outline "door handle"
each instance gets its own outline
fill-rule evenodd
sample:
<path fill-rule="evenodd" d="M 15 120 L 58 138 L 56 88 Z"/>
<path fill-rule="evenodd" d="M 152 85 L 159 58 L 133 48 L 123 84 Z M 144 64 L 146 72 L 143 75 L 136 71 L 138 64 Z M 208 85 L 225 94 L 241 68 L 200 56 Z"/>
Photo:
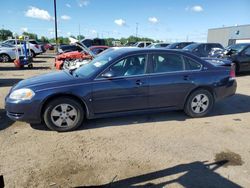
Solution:
<path fill-rule="evenodd" d="M 183 79 L 187 81 L 190 80 L 190 76 L 189 75 L 185 75 L 184 77 L 183 75 Z"/>
<path fill-rule="evenodd" d="M 141 80 L 137 80 L 136 83 L 137 86 L 139 86 L 143 85 L 143 82 Z"/>

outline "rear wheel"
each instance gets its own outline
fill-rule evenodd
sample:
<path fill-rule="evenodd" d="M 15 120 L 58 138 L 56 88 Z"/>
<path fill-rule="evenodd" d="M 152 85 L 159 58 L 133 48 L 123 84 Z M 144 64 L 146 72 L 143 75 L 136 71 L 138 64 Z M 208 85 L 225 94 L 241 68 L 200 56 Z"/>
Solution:
<path fill-rule="evenodd" d="M 70 131 L 75 129 L 81 125 L 82 125 L 84 118 L 84 111 L 80 104 L 76 101 L 70 98 L 63 97 L 58 99 L 57 99 L 50 102 L 45 108 L 44 116 L 44 120 L 46 124 L 49 129 L 54 130 L 60 132 Z"/>
<path fill-rule="evenodd" d="M 33 58 L 37 55 L 35 53 L 32 49 L 30 52 L 31 54 L 29 55 Z"/>
<path fill-rule="evenodd" d="M 10 56 L 6 54 L 1 54 L 0 57 L 0 61 L 3 62 L 10 62 L 11 60 Z"/>
<path fill-rule="evenodd" d="M 214 99 L 212 94 L 207 90 L 203 89 L 199 89 L 199 90 L 194 91 L 188 98 L 186 102 L 184 110 L 186 114 L 190 116 L 195 118 L 197 117 L 201 117 L 206 115 L 210 112 L 213 107 L 214 103 Z"/>

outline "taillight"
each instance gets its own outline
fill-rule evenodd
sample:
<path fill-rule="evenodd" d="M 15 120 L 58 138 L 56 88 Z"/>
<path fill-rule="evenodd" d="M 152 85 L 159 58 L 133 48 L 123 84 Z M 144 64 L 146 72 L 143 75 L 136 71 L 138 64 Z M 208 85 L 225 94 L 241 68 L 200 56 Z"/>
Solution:
<path fill-rule="evenodd" d="M 38 50 L 39 49 L 39 45 L 35 44 L 35 46 Z"/>
<path fill-rule="evenodd" d="M 235 64 L 232 64 L 231 66 L 230 75 L 230 79 L 235 79 L 236 76 L 235 71 Z"/>

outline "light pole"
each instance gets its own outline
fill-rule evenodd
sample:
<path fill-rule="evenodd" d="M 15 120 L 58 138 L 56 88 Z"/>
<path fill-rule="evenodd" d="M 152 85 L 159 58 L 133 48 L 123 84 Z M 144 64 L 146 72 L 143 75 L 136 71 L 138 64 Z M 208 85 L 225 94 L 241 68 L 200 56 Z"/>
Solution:
<path fill-rule="evenodd" d="M 58 42 L 57 29 L 57 13 L 56 4 L 56 0 L 54 0 L 54 10 L 55 24 L 55 33 L 56 47 L 56 54 L 58 51 Z"/>
<path fill-rule="evenodd" d="M 137 41 L 138 33 L 138 25 L 140 24 L 136 23 L 136 39 Z"/>

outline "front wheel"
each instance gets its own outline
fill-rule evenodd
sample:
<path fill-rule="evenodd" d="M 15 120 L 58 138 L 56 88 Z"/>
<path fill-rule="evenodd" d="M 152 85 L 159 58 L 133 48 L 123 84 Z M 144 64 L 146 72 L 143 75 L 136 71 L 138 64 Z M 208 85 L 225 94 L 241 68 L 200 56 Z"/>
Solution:
<path fill-rule="evenodd" d="M 44 119 L 45 123 L 49 129 L 54 130 L 60 132 L 71 131 L 82 125 L 84 118 L 84 111 L 81 105 L 76 101 L 70 98 L 62 97 L 63 98 L 56 99 L 52 101 L 46 106 L 44 114 Z"/>
<path fill-rule="evenodd" d="M 210 112 L 213 107 L 214 103 L 214 99 L 212 94 L 208 91 L 203 89 L 199 89 L 199 90 L 194 91 L 188 98 L 186 102 L 184 110 L 186 114 L 190 116 L 195 118 L 197 117 L 201 117 L 206 115 Z"/>

